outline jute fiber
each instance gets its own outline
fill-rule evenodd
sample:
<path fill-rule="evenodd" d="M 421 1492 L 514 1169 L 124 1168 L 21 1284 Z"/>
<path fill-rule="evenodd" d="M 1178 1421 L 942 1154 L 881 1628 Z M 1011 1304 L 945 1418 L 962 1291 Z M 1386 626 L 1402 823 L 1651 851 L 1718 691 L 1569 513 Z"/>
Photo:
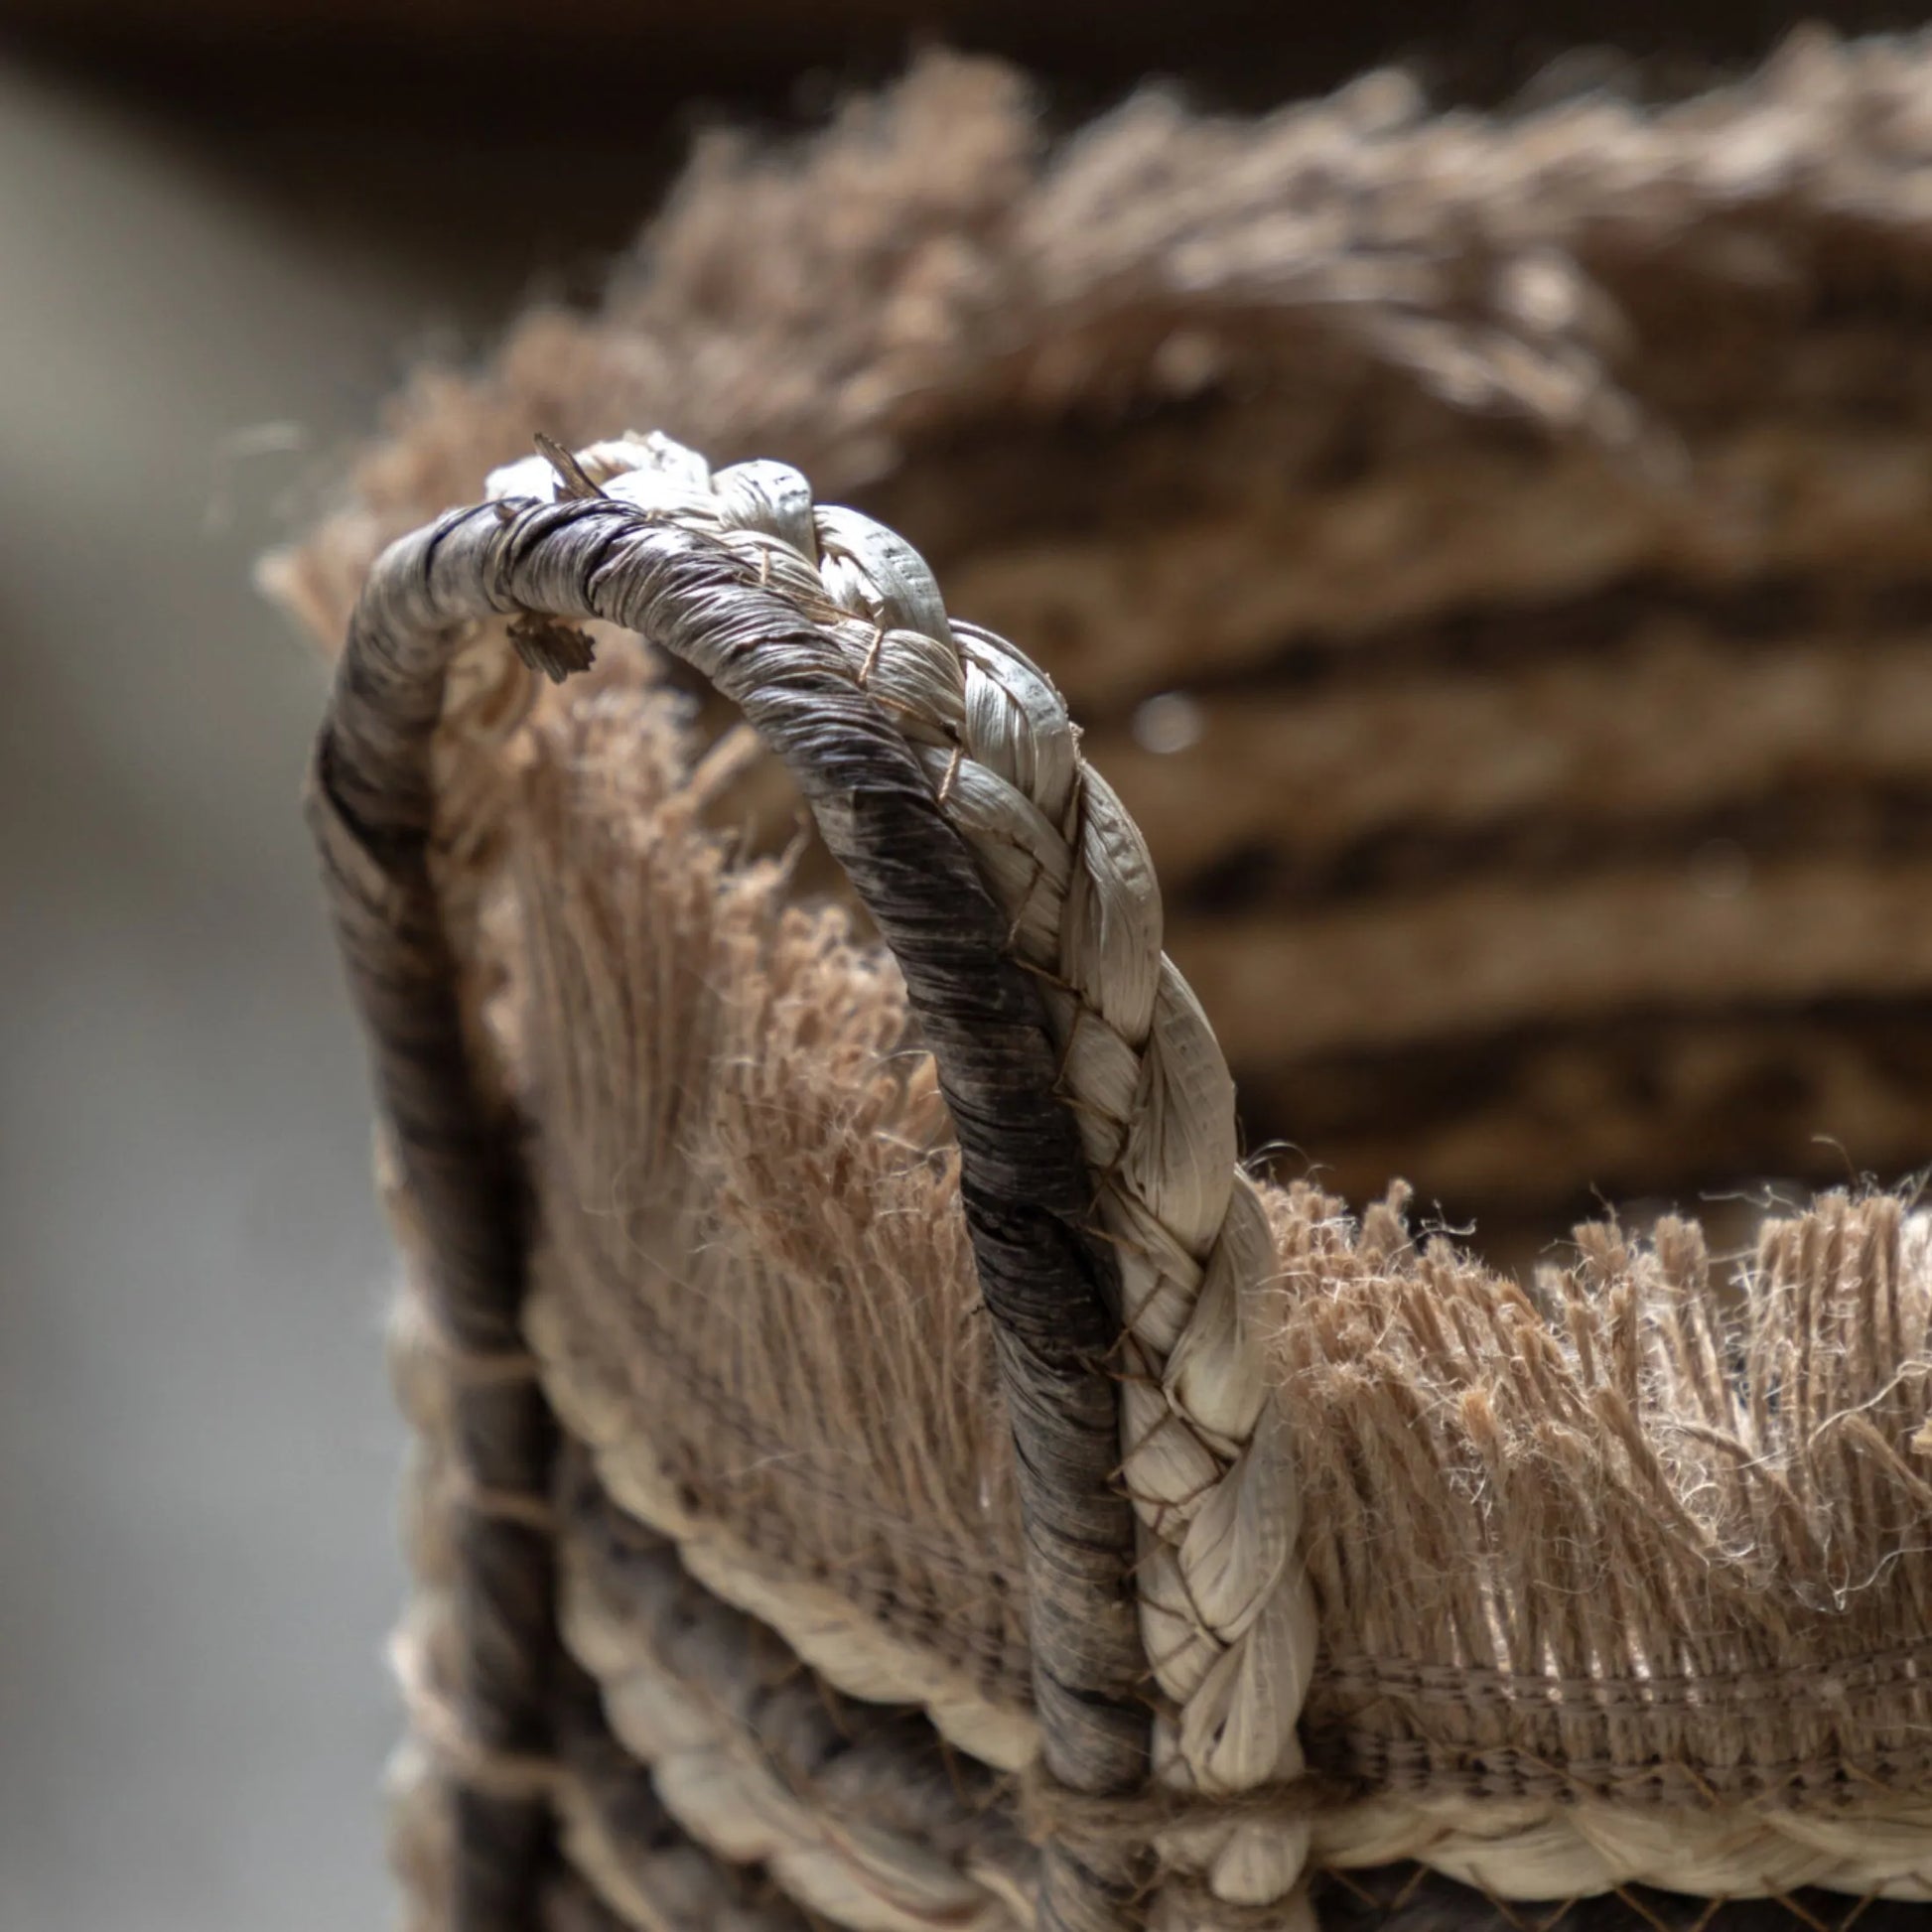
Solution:
<path fill-rule="evenodd" d="M 1307 1920 L 1310 1873 L 1416 1860 L 1499 1897 L 1564 1899 L 1643 1882 L 1716 1900 L 1823 1885 L 1858 1896 L 1926 1897 L 1932 1818 L 1926 1692 L 1932 1234 L 1894 1195 L 1835 1196 L 1767 1225 L 1725 1284 L 1693 1224 L 1666 1220 L 1644 1244 L 1597 1224 L 1528 1288 L 1409 1225 L 1400 1189 L 1357 1219 L 1313 1188 L 1266 1186 L 1237 1166 L 1233 1088 L 1202 1010 L 1165 956 L 1152 862 L 1040 672 L 1000 638 L 950 618 L 918 553 L 769 462 L 719 471 L 658 436 L 535 460 L 381 560 L 358 612 L 319 756 L 316 811 L 348 961 L 374 1030 L 413 1277 L 400 1355 L 427 1450 L 416 1535 L 426 1594 L 400 1652 L 421 1737 L 459 1812 L 447 1863 L 487 1856 L 492 1887 L 532 1882 L 461 1806 L 512 1807 L 611 1902 L 610 1794 L 568 1762 L 583 1670 L 675 1827 L 841 1924 L 1288 1925 Z M 646 658 L 515 718 L 503 687 L 591 670 L 582 618 L 634 629 L 710 677 L 783 759 L 885 944 L 839 905 L 797 903 L 793 861 L 752 859 L 712 814 L 754 756 L 745 727 L 707 744 L 696 707 Z M 844 1790 L 775 1697 L 809 1668 L 828 1697 L 901 1706 L 899 1716 L 847 1723 Z M 477 769 L 487 746 L 500 791 L 491 839 L 440 838 L 436 769 Z M 505 1348 L 458 1332 L 506 1268 L 487 1221 L 509 1211 L 528 1238 Z M 539 1403 L 577 1449 L 557 1463 L 525 1417 L 477 1412 L 510 1393 Z M 1020 1782 L 940 1785 L 949 1744 Z M 475 1193 L 514 1138 L 529 1192 Z M 1082 1419 L 1097 1387 L 1117 1439 L 1096 1463 Z M 1055 1352 L 1100 1310 L 1114 1325 L 1101 1353 Z M 652 1533 L 614 1563 L 625 1515 Z"/>

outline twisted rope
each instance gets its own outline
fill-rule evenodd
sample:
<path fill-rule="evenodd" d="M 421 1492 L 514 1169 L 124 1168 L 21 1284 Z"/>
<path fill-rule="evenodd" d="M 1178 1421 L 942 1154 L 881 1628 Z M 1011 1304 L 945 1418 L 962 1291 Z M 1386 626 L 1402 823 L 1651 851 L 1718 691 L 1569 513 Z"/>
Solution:
<path fill-rule="evenodd" d="M 464 1748 L 438 1757 L 451 1815 L 447 1920 L 452 1932 L 526 1932 L 537 1909 L 555 1824 L 542 1777 L 492 1777 L 489 1765 L 536 1766 L 548 1761 L 555 1645 L 551 1533 L 546 1520 L 555 1419 L 533 1375 L 522 1372 L 521 1318 L 526 1290 L 526 1195 L 511 1135 L 470 1056 L 454 952 L 429 865 L 435 799 L 428 751 L 443 697 L 387 662 L 350 651 L 317 753 L 309 805 L 339 946 L 373 1051 L 397 1238 L 408 1256 L 422 1328 L 456 1372 L 443 1378 L 449 1476 L 456 1487 L 494 1506 L 449 1510 L 450 1599 L 470 1638 L 458 1681 L 448 1686 L 447 1730 Z"/>
<path fill-rule="evenodd" d="M 900 537 L 851 510 L 813 505 L 805 479 L 778 464 L 747 463 L 713 476 L 700 458 L 658 438 L 597 446 L 574 461 L 555 451 L 496 474 L 490 494 L 504 500 L 593 490 L 715 535 L 757 568 L 759 580 L 814 614 L 853 677 L 902 732 L 1010 922 L 1010 953 L 1038 977 L 1059 1061 L 1056 1090 L 1074 1116 L 1096 1187 L 1095 1217 L 1118 1260 L 1120 1477 L 1138 1516 L 1139 1614 L 1143 1641 L 1165 1706 L 1156 1718 L 1155 1758 L 1162 1783 L 1210 1798 L 1294 1780 L 1305 1768 L 1295 1727 L 1312 1669 L 1315 1624 L 1310 1590 L 1294 1563 L 1301 1508 L 1279 1413 L 1263 1384 L 1260 1351 L 1244 1322 L 1246 1300 L 1273 1272 L 1273 1247 L 1259 1196 L 1237 1170 L 1233 1083 L 1203 1012 L 1162 946 L 1161 897 L 1146 844 L 1113 791 L 1081 759 L 1073 726 L 1049 681 L 1005 639 L 948 618 L 930 570 Z M 1166 1834 L 1166 1855 L 1202 1874 L 1210 1897 L 1249 1906 L 1291 1895 L 1308 1860 L 1306 1821 L 1228 1817 Z M 526 627 L 521 648 L 547 670 L 546 644 Z"/>

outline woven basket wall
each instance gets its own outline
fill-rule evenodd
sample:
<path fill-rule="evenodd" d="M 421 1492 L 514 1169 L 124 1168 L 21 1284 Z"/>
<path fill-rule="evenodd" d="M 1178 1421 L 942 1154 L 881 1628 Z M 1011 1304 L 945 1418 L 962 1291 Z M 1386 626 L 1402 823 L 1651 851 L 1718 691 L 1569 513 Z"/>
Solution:
<path fill-rule="evenodd" d="M 797 155 L 711 150 L 595 318 L 532 317 L 480 378 L 425 378 L 341 512 L 270 574 L 324 634 L 339 636 L 381 542 L 462 501 L 543 429 L 581 447 L 631 424 L 734 458 L 777 458 L 915 543 L 927 563 L 664 443 L 602 446 L 500 476 L 489 508 L 374 572 L 320 765 L 319 822 L 385 1083 L 397 1227 L 411 1263 L 398 1354 L 425 1452 L 411 1534 L 424 1593 L 398 1651 L 422 1753 L 398 1848 L 424 1925 L 585 1924 L 1196 1925 L 1617 1915 L 1698 1924 L 1734 1892 L 1780 1917 L 1912 1916 L 1932 1879 L 1929 1265 L 1923 1224 L 1887 1185 L 1925 1159 L 1932 930 L 1917 831 L 1932 800 L 1927 313 L 1932 53 L 1805 40 L 1739 87 L 1652 115 L 1592 100 L 1513 123 L 1427 116 L 1398 75 L 1257 125 L 1203 122 L 1155 97 L 1052 147 L 1004 72 L 939 60 Z M 938 1002 L 907 903 L 962 841 L 999 911 L 982 978 L 1054 1044 L 1027 1139 L 970 1073 L 991 1033 Z M 892 733 L 936 856 L 899 868 L 844 802 L 900 795 L 786 738 L 769 629 L 777 607 Z M 1039 1211 L 1080 1287 L 1061 1328 L 1014 1318 Z M 1638 1243 L 1616 1222 L 1568 1232 L 1595 1196 L 1701 1209 Z M 1107 777 L 1148 840 L 1166 927 L 1126 831 L 1089 851 Z M 1005 769 L 977 736 L 1003 704 L 1045 735 Z M 1086 1014 L 1133 1049 L 1114 1069 L 1075 1045 Z M 1084 735 L 996 643 L 1005 634 L 1048 671 Z M 1213 1724 L 1196 1715 L 1214 1657 L 1241 1686 Z M 637 516 L 690 551 L 629 564 Z M 1275 1153 L 1278 1187 L 1230 1177 L 1235 1151 Z M 1528 1288 L 1430 1234 L 1452 1219 Z M 1164 943 L 1213 1031 L 1154 971 Z M 706 680 L 784 753 L 788 778 Z"/>

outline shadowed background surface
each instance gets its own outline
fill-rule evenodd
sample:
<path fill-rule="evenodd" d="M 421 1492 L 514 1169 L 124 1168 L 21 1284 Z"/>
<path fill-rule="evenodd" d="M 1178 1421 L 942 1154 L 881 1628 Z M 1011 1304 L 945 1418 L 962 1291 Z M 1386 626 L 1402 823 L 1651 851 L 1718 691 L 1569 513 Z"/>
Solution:
<path fill-rule="evenodd" d="M 6 666 L 0 922 L 3 1280 L 0 1325 L 0 1926 L 20 1932 L 376 1926 L 389 1918 L 374 1786 L 398 1723 L 380 1659 L 401 1587 L 391 1520 L 400 1442 L 383 1375 L 379 1315 L 387 1264 L 367 1186 L 367 1108 L 360 1049 L 342 1002 L 296 799 L 324 684 L 322 665 L 250 589 L 250 560 L 290 525 L 304 478 L 359 430 L 419 350 L 459 345 L 574 241 L 531 214 L 412 231 L 403 195 L 363 222 L 369 183 L 307 193 L 301 171 L 333 175 L 323 144 L 275 186 L 215 136 L 18 64 L 0 82 L 0 651 Z M 439 156 L 392 142 L 387 161 L 420 179 Z"/>
<path fill-rule="evenodd" d="M 324 672 L 248 584 L 250 560 L 297 522 L 335 462 L 420 355 L 468 353 L 520 297 L 582 292 L 640 215 L 692 127 L 733 108 L 809 112 L 848 75 L 882 70 L 906 34 L 900 10 L 853 8 L 850 55 L 798 81 L 814 51 L 783 23 L 739 62 L 722 34 L 679 54 L 659 15 L 587 6 L 576 22 L 594 60 L 553 39 L 527 61 L 486 7 L 472 59 L 404 33 L 365 74 L 349 27 L 374 9 L 213 7 L 183 31 L 175 9 L 52 5 L 0 9 L 36 46 L 0 57 L 0 1927 L 10 1932 L 345 1928 L 386 1921 L 375 1781 L 398 1723 L 379 1657 L 402 1587 L 391 1523 L 400 1442 L 382 1371 L 379 1319 L 387 1263 L 367 1184 L 367 1089 L 322 921 L 296 794 Z M 1424 10 L 1386 6 L 1245 54 L 1243 10 L 1223 4 L 1174 22 L 1137 7 L 1098 35 L 1096 9 L 985 9 L 962 37 L 1065 68 L 1069 99 L 1089 104 L 1153 66 L 1192 70 L 1209 95 L 1244 104 L 1330 82 L 1416 41 Z M 1485 8 L 1431 36 L 1423 65 L 1477 96 L 1526 82 L 1558 47 L 1602 29 L 1582 10 Z M 1669 67 L 1696 28 L 1727 59 L 1761 52 L 1786 21 L 1780 8 L 1628 11 L 1622 31 Z M 1836 9 L 1846 26 L 1890 25 L 1898 9 Z"/>

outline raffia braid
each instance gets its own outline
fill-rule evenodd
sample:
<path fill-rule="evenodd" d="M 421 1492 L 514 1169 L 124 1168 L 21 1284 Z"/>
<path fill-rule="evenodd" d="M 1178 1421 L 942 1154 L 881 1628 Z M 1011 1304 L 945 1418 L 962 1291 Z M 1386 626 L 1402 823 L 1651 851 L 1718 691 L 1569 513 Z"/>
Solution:
<path fill-rule="evenodd" d="M 1081 759 L 1075 730 L 1048 678 L 1006 640 L 948 617 L 928 566 L 897 534 L 851 510 L 814 505 L 805 479 L 782 465 L 753 462 L 712 474 L 700 456 L 655 436 L 596 445 L 576 458 L 574 479 L 537 457 L 495 473 L 493 498 L 547 498 L 587 486 L 721 538 L 778 592 L 846 614 L 827 623 L 860 683 L 918 750 L 939 800 L 1011 920 L 1011 952 L 1040 979 L 1060 1058 L 1060 1093 L 1076 1120 L 1095 1183 L 1095 1218 L 1119 1260 L 1121 1479 L 1139 1517 L 1139 1618 L 1159 1700 L 1154 1762 L 1164 1785 L 1213 1798 L 1293 1780 L 1304 1767 L 1296 1726 L 1312 1668 L 1315 1628 L 1311 1597 L 1296 1557 L 1301 1507 L 1276 1398 L 1266 1388 L 1247 1309 L 1275 1265 L 1261 1200 L 1238 1170 L 1232 1078 L 1202 1010 L 1163 948 L 1162 902 L 1147 846 L 1114 792 Z M 1307 1826 L 1235 1812 L 1229 1822 L 1178 1828 L 1162 1848 L 1167 1861 L 1198 1880 L 1152 1904 L 1154 1924 L 1209 1924 L 1214 1900 L 1238 1908 L 1294 1898 L 1308 1860 Z"/>

